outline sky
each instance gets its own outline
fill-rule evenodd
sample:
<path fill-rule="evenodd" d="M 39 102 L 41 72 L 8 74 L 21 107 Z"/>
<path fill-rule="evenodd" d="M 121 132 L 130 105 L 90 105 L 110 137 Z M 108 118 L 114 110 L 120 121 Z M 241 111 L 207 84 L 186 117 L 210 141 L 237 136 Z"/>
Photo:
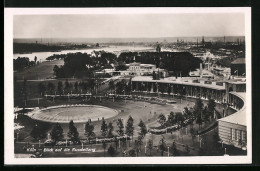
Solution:
<path fill-rule="evenodd" d="M 244 14 L 240 13 L 212 14 L 200 14 L 195 14 L 119 14 L 105 14 L 67 15 L 18 15 L 14 16 L 13 29 L 14 38 L 141 38 L 164 37 L 215 36 L 245 36 L 245 27 Z"/>

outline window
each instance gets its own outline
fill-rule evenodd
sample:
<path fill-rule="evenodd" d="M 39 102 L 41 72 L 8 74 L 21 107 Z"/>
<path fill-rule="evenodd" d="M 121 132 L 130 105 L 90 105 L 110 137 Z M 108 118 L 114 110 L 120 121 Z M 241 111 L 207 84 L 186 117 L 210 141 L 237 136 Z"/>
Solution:
<path fill-rule="evenodd" d="M 243 140 L 243 133 L 242 132 L 244 131 L 240 130 L 240 138 L 242 142 Z"/>
<path fill-rule="evenodd" d="M 230 128 L 230 139 L 232 140 L 233 139 L 232 132 L 232 128 Z"/>
<path fill-rule="evenodd" d="M 237 140 L 237 132 L 238 132 L 235 128 L 235 140 Z"/>

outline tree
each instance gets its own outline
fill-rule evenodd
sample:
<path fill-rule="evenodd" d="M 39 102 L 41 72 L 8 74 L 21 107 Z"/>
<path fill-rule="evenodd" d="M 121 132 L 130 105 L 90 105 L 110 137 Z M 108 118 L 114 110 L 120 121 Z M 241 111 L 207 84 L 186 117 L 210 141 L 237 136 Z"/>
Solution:
<path fill-rule="evenodd" d="M 158 84 L 157 83 L 153 85 L 153 92 L 157 92 L 157 88 Z"/>
<path fill-rule="evenodd" d="M 188 145 L 186 143 L 185 150 L 188 156 L 189 152 L 190 154 L 190 149 Z"/>
<path fill-rule="evenodd" d="M 184 107 L 183 112 L 183 114 L 185 118 L 189 118 L 190 120 L 192 113 L 189 111 L 188 107 Z"/>
<path fill-rule="evenodd" d="M 138 125 L 140 128 L 139 136 L 143 139 L 147 133 L 148 132 L 146 127 L 143 121 L 141 119 Z"/>
<path fill-rule="evenodd" d="M 126 83 L 123 79 L 122 81 L 116 83 L 116 93 L 121 94 L 125 91 L 126 87 Z"/>
<path fill-rule="evenodd" d="M 28 57 L 18 57 L 17 59 L 13 59 L 13 67 L 14 71 L 21 71 L 25 69 L 30 67 L 31 66 L 35 64 L 31 63 L 31 62 Z"/>
<path fill-rule="evenodd" d="M 197 99 L 194 107 L 194 112 L 196 116 L 196 123 L 199 124 L 199 130 L 201 128 L 202 120 L 202 115 L 203 103 L 201 99 L 199 99 L 201 98 Z"/>
<path fill-rule="evenodd" d="M 101 133 L 104 138 L 107 134 L 107 130 L 108 132 L 107 128 L 108 130 L 106 122 L 103 118 L 101 126 Z"/>
<path fill-rule="evenodd" d="M 111 91 L 115 89 L 115 85 L 113 80 L 110 80 L 109 82 L 109 86 L 110 92 L 113 92 Z"/>
<path fill-rule="evenodd" d="M 201 116 L 200 114 L 197 118 L 196 122 L 199 126 L 199 129 L 201 129 L 201 126 L 203 121 Z"/>
<path fill-rule="evenodd" d="M 57 90 L 61 95 L 62 92 L 63 84 L 60 80 L 58 83 Z"/>
<path fill-rule="evenodd" d="M 110 145 L 107 152 L 108 152 L 108 153 L 112 158 L 114 156 L 116 152 L 115 151 L 114 147 L 111 145 Z"/>
<path fill-rule="evenodd" d="M 102 146 L 104 150 L 104 158 L 105 156 L 105 150 L 107 146 L 106 142 L 104 140 L 102 143 Z"/>
<path fill-rule="evenodd" d="M 63 136 L 63 130 L 60 124 L 58 123 L 56 123 L 50 133 L 51 137 L 51 139 L 54 139 L 52 140 L 57 141 L 62 140 Z"/>
<path fill-rule="evenodd" d="M 165 115 L 161 114 L 160 114 L 158 118 L 158 121 L 161 125 L 161 127 L 164 127 L 166 122 L 166 118 Z"/>
<path fill-rule="evenodd" d="M 173 126 L 175 123 L 175 116 L 174 112 L 170 112 L 170 114 L 168 116 L 167 125 L 169 126 Z"/>
<path fill-rule="evenodd" d="M 95 138 L 94 128 L 94 124 L 93 126 L 90 122 L 87 122 L 85 125 L 85 134 L 87 138 L 89 141 L 90 144 L 90 140 Z"/>
<path fill-rule="evenodd" d="M 201 99 L 200 98 L 196 100 L 194 108 L 194 112 L 195 112 L 197 118 L 200 114 L 201 116 L 201 114 L 203 107 L 203 103 Z"/>
<path fill-rule="evenodd" d="M 135 147 L 134 147 L 137 155 L 137 157 L 139 153 L 142 145 L 143 144 L 142 139 L 144 139 L 140 136 L 138 136 L 138 137 L 135 141 Z"/>
<path fill-rule="evenodd" d="M 130 151 L 129 149 L 129 156 L 131 157 L 135 157 L 137 155 L 135 151 L 135 149 L 131 149 Z"/>
<path fill-rule="evenodd" d="M 34 61 L 36 65 L 37 60 L 37 56 L 35 56 Z"/>
<path fill-rule="evenodd" d="M 151 151 L 153 147 L 153 141 L 149 139 L 147 144 L 147 148 L 148 148 L 150 152 L 150 157 L 151 155 Z"/>
<path fill-rule="evenodd" d="M 160 94 L 164 94 L 165 90 L 165 85 L 164 84 L 160 84 L 159 89 L 159 91 L 162 93 Z"/>
<path fill-rule="evenodd" d="M 69 90 L 70 86 L 69 81 L 68 83 L 68 79 L 66 79 L 65 84 L 65 90 Z"/>
<path fill-rule="evenodd" d="M 56 64 L 53 69 L 54 74 L 57 78 L 58 76 L 59 68 Z"/>
<path fill-rule="evenodd" d="M 176 121 L 177 123 L 178 121 L 178 125 L 179 123 L 182 127 L 183 126 L 184 118 L 183 114 L 180 112 L 176 112 L 176 117 L 175 115 Z"/>
<path fill-rule="evenodd" d="M 41 81 L 38 85 L 39 94 L 41 94 L 41 95 L 45 93 L 46 89 L 45 84 L 44 85 Z"/>
<path fill-rule="evenodd" d="M 156 80 L 156 74 L 154 70 L 152 76 L 153 80 Z"/>
<path fill-rule="evenodd" d="M 180 99 L 181 104 L 182 103 L 182 99 L 185 93 L 185 87 L 179 87 L 178 92 Z"/>
<path fill-rule="evenodd" d="M 47 86 L 47 91 L 48 89 L 49 93 L 53 93 L 53 92 L 55 89 L 55 85 L 51 82 L 49 82 Z"/>
<path fill-rule="evenodd" d="M 77 80 L 74 84 L 74 87 L 77 93 L 78 90 L 78 83 Z"/>
<path fill-rule="evenodd" d="M 22 90 L 22 94 L 24 98 L 24 100 L 27 100 L 28 96 L 27 98 L 27 80 L 25 79 L 24 78 Z"/>
<path fill-rule="evenodd" d="M 204 117 L 205 121 L 209 121 L 210 119 L 210 113 L 207 106 L 206 105 L 202 111 L 203 119 Z"/>
<path fill-rule="evenodd" d="M 124 134 L 124 129 L 123 131 L 124 126 L 121 118 L 119 118 L 117 122 L 117 127 L 118 125 L 119 130 L 117 130 L 117 131 L 119 135 L 119 136 L 123 136 Z"/>
<path fill-rule="evenodd" d="M 114 130 L 112 122 L 109 122 L 108 127 L 108 137 L 111 138 L 115 135 L 113 135 L 113 130 Z"/>
<path fill-rule="evenodd" d="M 159 150 L 161 150 L 161 156 L 165 155 L 164 154 L 164 150 L 165 152 L 167 150 L 165 138 L 163 137 L 164 138 L 160 139 L 159 144 Z"/>
<path fill-rule="evenodd" d="M 171 147 L 171 151 L 173 156 L 177 156 L 178 155 L 178 151 L 177 150 L 175 141 L 174 140 Z"/>
<path fill-rule="evenodd" d="M 79 134 L 76 127 L 75 128 L 74 123 L 72 119 L 69 124 L 69 128 L 68 137 L 69 137 L 71 141 L 78 143 L 79 141 Z"/>
<path fill-rule="evenodd" d="M 118 137 L 114 137 L 114 139 L 116 150 L 116 152 L 118 147 L 119 141 L 117 138 Z"/>
<path fill-rule="evenodd" d="M 128 67 L 124 64 L 126 63 L 120 62 L 119 62 L 115 69 L 117 70 L 115 71 L 122 71 L 127 69 Z"/>
<path fill-rule="evenodd" d="M 129 116 L 126 126 L 126 130 L 125 131 L 126 135 L 131 136 L 132 136 L 132 141 L 133 139 L 134 130 L 133 121 L 134 121 L 132 117 L 130 116 Z M 130 145 L 130 140 L 129 142 L 129 147 Z"/>
<path fill-rule="evenodd" d="M 213 101 L 215 100 L 210 98 L 208 101 L 208 105 L 207 103 L 209 113 L 211 118 L 213 117 L 216 105 L 215 101 Z"/>
<path fill-rule="evenodd" d="M 45 129 L 42 128 L 40 124 L 36 123 L 33 128 L 30 134 L 30 136 L 34 138 L 34 140 L 38 140 L 42 139 L 46 137 L 46 134 Z"/>
<path fill-rule="evenodd" d="M 170 94 L 172 90 L 171 86 L 169 84 L 167 90 L 168 95 L 170 95 Z"/>

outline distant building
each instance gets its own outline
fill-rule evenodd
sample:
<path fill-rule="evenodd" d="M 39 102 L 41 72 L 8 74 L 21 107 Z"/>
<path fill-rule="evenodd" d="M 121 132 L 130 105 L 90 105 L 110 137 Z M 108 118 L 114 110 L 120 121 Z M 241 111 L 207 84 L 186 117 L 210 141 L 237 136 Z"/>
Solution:
<path fill-rule="evenodd" d="M 152 64 L 144 64 L 133 62 L 135 63 L 130 63 L 129 65 L 129 69 L 127 70 L 129 73 L 129 75 L 137 75 L 141 76 L 144 75 L 150 75 L 154 72 L 153 71 L 159 72 L 158 71 L 162 73 L 163 76 L 167 76 L 167 72 L 163 69 L 156 68 L 156 66 Z"/>
<path fill-rule="evenodd" d="M 155 71 L 157 72 L 159 71 L 163 77 L 164 77 L 168 76 L 168 72 L 163 69 L 158 68 L 157 69 L 155 65 L 151 64 L 143 64 L 135 62 L 128 64 L 125 65 L 128 66 L 128 69 L 123 71 L 115 71 L 115 69 L 105 69 L 101 71 L 95 73 L 98 74 L 106 74 L 106 73 L 110 75 L 133 75 L 137 76 L 152 75 L 154 70 Z"/>
<path fill-rule="evenodd" d="M 246 72 L 245 58 L 238 58 L 232 62 L 231 65 L 231 75 L 241 76 L 245 76 Z"/>
<path fill-rule="evenodd" d="M 142 64 L 134 62 L 135 63 L 130 63 L 129 65 L 129 69 L 127 70 L 134 72 L 141 72 L 139 71 L 147 72 L 151 72 L 156 69 L 156 66 L 152 64 Z"/>
<path fill-rule="evenodd" d="M 104 53 L 104 51 L 95 51 L 95 50 L 91 52 L 91 57 L 101 57 L 102 53 Z"/>

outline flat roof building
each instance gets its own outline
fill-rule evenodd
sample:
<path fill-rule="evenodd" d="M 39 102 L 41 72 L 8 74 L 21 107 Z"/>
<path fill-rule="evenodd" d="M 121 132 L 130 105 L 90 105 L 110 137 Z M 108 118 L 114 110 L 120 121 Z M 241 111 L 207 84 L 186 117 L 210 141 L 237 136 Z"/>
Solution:
<path fill-rule="evenodd" d="M 245 76 L 246 74 L 246 69 L 245 58 L 238 58 L 232 62 L 231 65 L 231 75 L 240 76 Z"/>

